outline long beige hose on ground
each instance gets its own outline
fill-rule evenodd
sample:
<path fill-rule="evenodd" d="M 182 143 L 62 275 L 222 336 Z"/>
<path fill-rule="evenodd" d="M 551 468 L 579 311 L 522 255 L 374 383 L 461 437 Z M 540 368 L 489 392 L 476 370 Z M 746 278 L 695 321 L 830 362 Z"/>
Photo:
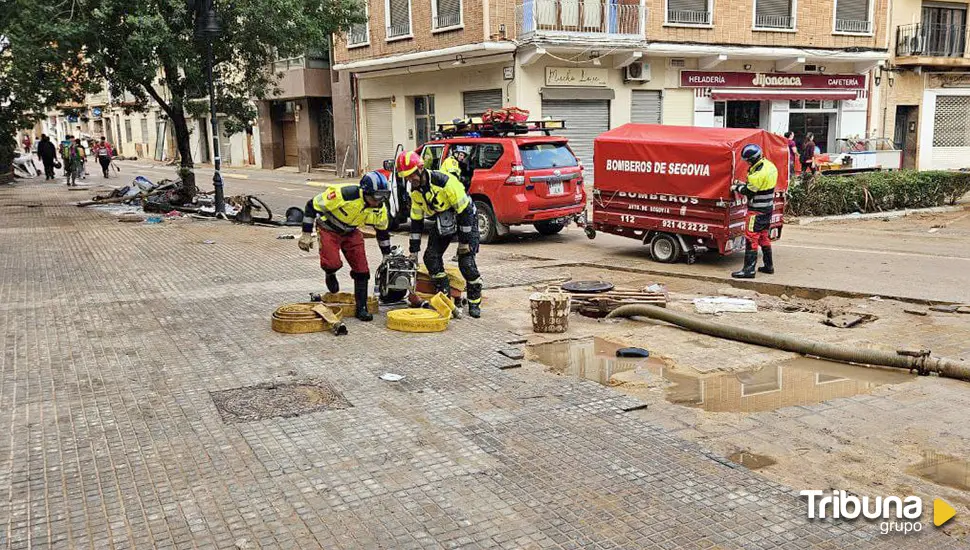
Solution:
<path fill-rule="evenodd" d="M 924 355 L 907 355 L 879 350 L 843 346 L 809 340 L 788 334 L 771 333 L 749 328 L 721 324 L 694 316 L 651 305 L 627 305 L 618 308 L 609 314 L 608 318 L 625 317 L 645 317 L 670 323 L 702 334 L 841 362 L 916 370 L 922 373 L 934 372 L 941 376 L 970 381 L 970 364 L 955 360 Z"/>

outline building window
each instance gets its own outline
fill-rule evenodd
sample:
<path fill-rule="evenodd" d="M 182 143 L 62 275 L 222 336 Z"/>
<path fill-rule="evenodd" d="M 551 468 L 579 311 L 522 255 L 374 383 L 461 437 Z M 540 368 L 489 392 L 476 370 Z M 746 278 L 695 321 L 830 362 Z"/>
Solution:
<path fill-rule="evenodd" d="M 428 96 L 414 96 L 415 132 L 416 146 L 419 147 L 428 141 L 435 129 L 435 121 L 434 98 L 433 94 Z"/>
<path fill-rule="evenodd" d="M 132 130 L 131 119 L 126 118 L 124 122 L 126 142 L 133 142 Z"/>
<path fill-rule="evenodd" d="M 410 0 L 385 0 L 385 11 L 387 15 L 387 29 L 386 36 L 388 40 L 398 38 L 411 37 L 411 9 Z"/>
<path fill-rule="evenodd" d="M 786 30 L 795 28 L 795 17 L 794 0 L 756 0 L 755 11 L 755 20 L 754 27 L 757 29 L 777 29 Z"/>
<path fill-rule="evenodd" d="M 665 23 L 670 24 L 699 25 L 703 25 L 707 26 L 712 24 L 712 17 L 709 0 L 667 0 L 666 19 Z"/>
<path fill-rule="evenodd" d="M 459 27 L 463 25 L 462 14 L 462 0 L 432 0 L 432 26 L 433 30 L 441 30 Z"/>
<path fill-rule="evenodd" d="M 141 136 L 141 143 L 149 143 L 149 139 L 148 120 L 147 118 L 142 118 L 140 122 Z"/>
<path fill-rule="evenodd" d="M 369 45 L 370 39 L 368 22 L 352 25 L 348 31 L 347 36 L 348 47 L 361 46 Z M 365 18 L 366 16 L 369 22 L 369 11 L 368 4 L 364 3 Z"/>
<path fill-rule="evenodd" d="M 838 33 L 863 34 L 872 34 L 872 23 L 869 16 L 869 0 L 836 0 L 836 9 L 835 26 L 834 31 Z"/>

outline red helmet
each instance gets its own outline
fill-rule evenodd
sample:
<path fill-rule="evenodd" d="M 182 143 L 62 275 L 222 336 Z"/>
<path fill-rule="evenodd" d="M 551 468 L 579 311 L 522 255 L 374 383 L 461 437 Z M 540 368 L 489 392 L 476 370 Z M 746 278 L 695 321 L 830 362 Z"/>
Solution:
<path fill-rule="evenodd" d="M 417 152 L 403 152 L 397 157 L 395 169 L 399 177 L 404 178 L 408 177 L 416 171 L 424 169 L 424 163 L 421 157 Z"/>

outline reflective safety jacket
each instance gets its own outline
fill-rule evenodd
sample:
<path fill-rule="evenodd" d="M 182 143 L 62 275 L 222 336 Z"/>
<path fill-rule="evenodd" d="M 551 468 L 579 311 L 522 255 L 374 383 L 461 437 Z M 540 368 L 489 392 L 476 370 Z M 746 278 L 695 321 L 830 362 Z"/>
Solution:
<path fill-rule="evenodd" d="M 778 178 L 778 169 L 768 158 L 763 158 L 749 168 L 747 176 L 747 184 L 741 191 L 748 199 L 748 209 L 763 213 L 769 213 L 773 211 L 775 190 Z"/>
<path fill-rule="evenodd" d="M 413 188 L 410 194 L 411 202 L 410 218 L 411 222 L 411 231 L 409 243 L 410 252 L 420 252 L 420 242 L 425 219 L 435 219 L 439 214 L 451 211 L 457 216 L 457 231 L 459 243 L 469 243 L 473 223 L 476 223 L 473 204 L 464 187 L 457 177 L 445 172 L 428 170 L 425 177 L 428 184 L 424 191 Z"/>
<path fill-rule="evenodd" d="M 314 223 L 324 230 L 343 235 L 350 234 L 364 224 L 377 229 L 377 240 L 382 252 L 386 254 L 390 252 L 389 216 L 385 204 L 375 207 L 368 206 L 359 185 L 348 185 L 340 187 L 333 186 L 307 202 L 304 210 L 303 233 L 312 232 Z"/>

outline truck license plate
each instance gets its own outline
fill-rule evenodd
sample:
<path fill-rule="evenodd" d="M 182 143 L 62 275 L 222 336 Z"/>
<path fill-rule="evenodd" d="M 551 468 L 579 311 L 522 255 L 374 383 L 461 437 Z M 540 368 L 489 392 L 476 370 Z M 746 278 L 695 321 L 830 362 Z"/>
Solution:
<path fill-rule="evenodd" d="M 549 183 L 549 195 L 559 195 L 564 194 L 564 185 L 561 181 L 556 183 Z"/>

